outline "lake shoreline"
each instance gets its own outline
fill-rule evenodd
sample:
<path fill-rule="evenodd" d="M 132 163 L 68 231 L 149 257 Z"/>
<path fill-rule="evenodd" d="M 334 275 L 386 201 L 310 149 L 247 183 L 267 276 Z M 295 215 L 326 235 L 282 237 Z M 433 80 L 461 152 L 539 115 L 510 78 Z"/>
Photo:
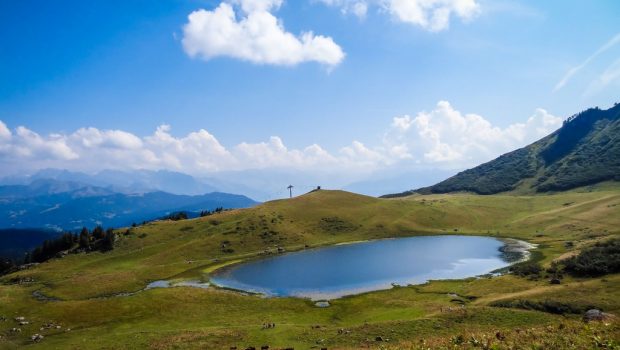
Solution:
<path fill-rule="evenodd" d="M 534 249 L 538 246 L 516 238 L 475 235 L 451 234 L 442 234 L 401 237 L 394 237 L 351 241 L 319 246 L 292 251 L 267 257 L 263 255 L 256 256 L 246 259 L 238 259 L 221 265 L 214 269 L 210 269 L 209 282 L 213 288 L 236 291 L 242 293 L 258 294 L 264 297 L 289 297 L 307 299 L 314 301 L 331 300 L 349 296 L 390 289 L 396 286 L 400 287 L 423 284 L 433 280 L 457 280 L 491 275 L 500 270 L 506 271 L 511 265 L 525 261 L 531 258 L 530 250 Z M 263 288 L 257 288 L 250 286 L 236 287 L 230 284 L 223 283 L 214 278 L 218 273 L 222 274 L 223 270 L 231 270 L 239 265 L 267 259 L 274 259 L 291 254 L 320 249 L 332 248 L 383 241 L 412 238 L 429 238 L 447 236 L 469 238 L 485 238 L 494 239 L 503 243 L 499 250 L 502 256 L 510 255 L 516 257 L 510 260 L 506 259 L 508 265 L 488 272 L 460 278 L 431 278 L 415 283 L 409 283 L 389 282 L 372 285 L 360 286 L 340 291 L 327 292 L 311 291 L 291 291 L 289 295 L 274 294 Z"/>

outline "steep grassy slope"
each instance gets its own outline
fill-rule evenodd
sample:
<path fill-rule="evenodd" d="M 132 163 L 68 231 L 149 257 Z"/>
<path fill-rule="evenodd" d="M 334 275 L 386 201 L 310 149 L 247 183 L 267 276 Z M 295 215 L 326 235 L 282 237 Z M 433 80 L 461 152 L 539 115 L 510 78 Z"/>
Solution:
<path fill-rule="evenodd" d="M 433 186 L 386 196 L 391 197 L 407 196 L 415 192 L 424 194 L 466 191 L 481 194 L 492 194 L 519 189 L 523 192 L 537 192 L 560 191 L 609 180 L 620 181 L 620 104 L 606 110 L 590 109 L 569 118 L 559 130 L 528 146 L 503 155 L 496 159 L 460 173 Z"/>
<path fill-rule="evenodd" d="M 309 348 L 313 346 L 336 348 L 378 347 L 384 344 L 373 341 L 378 336 L 391 339 L 388 344 L 418 344 L 421 338 L 443 341 L 453 336 L 500 331 L 507 334 L 517 328 L 545 330 L 550 325 L 558 332 L 546 332 L 548 339 L 572 339 L 574 327 L 580 327 L 579 315 L 565 317 L 534 311 L 489 307 L 493 301 L 508 299 L 554 300 L 581 306 L 593 305 L 620 314 L 620 275 L 611 275 L 595 279 L 566 278 L 562 285 L 554 286 L 543 280 L 529 280 L 509 275 L 495 278 L 434 282 L 420 286 L 398 288 L 334 300 L 331 307 L 322 309 L 305 300 L 290 298 L 266 299 L 213 288 L 201 289 L 182 287 L 141 291 L 149 281 L 164 279 L 202 278 L 216 267 L 232 262 L 261 256 L 265 250 L 279 246 L 292 250 L 321 245 L 375 238 L 450 233 L 518 237 L 541 245 L 537 255 L 544 264 L 598 240 L 620 234 L 620 189 L 612 185 L 593 191 L 581 190 L 551 195 L 515 196 L 440 195 L 416 196 L 392 200 L 372 198 L 339 191 L 318 191 L 294 199 L 269 202 L 253 208 L 226 212 L 194 220 L 152 223 L 134 229 L 127 235 L 120 234 L 114 251 L 72 255 L 3 277 L 0 287 L 0 315 L 10 319 L 0 323 L 0 348 L 11 348 L 30 343 L 29 335 L 43 332 L 46 337 L 36 348 L 220 348 L 258 346 Z M 616 339 L 619 333 L 616 324 L 604 329 L 592 328 L 588 331 Z M 10 318 L 24 316 L 30 321 L 19 334 L 8 331 L 17 325 Z M 464 296 L 465 309 L 458 308 L 448 292 Z M 41 325 L 50 321 L 63 328 L 39 331 Z M 277 328 L 266 330 L 260 326 L 266 322 L 276 322 Z M 561 323 L 572 331 L 566 333 L 556 327 Z M 43 295 L 56 301 L 36 300 Z M 222 250 L 223 242 L 234 251 Z"/>

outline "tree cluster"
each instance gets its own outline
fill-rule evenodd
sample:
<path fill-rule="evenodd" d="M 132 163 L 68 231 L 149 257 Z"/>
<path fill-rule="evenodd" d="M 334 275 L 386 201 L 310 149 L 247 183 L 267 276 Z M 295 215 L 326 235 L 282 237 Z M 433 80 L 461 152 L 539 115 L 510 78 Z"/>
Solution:
<path fill-rule="evenodd" d="M 0 257 L 0 276 L 4 274 L 6 274 L 12 272 L 15 268 L 16 267 L 14 263 L 11 259 Z"/>
<path fill-rule="evenodd" d="M 84 227 L 79 234 L 65 233 L 58 237 L 59 238 L 44 241 L 42 245 L 38 246 L 27 255 L 25 261 L 26 263 L 39 262 L 44 262 L 56 256 L 62 252 L 95 251 L 108 251 L 114 249 L 115 234 L 112 228 L 104 230 L 100 225 L 91 231 Z"/>
<path fill-rule="evenodd" d="M 212 215 L 224 211 L 224 208 L 222 207 L 218 207 L 213 210 L 205 210 L 200 212 L 200 217 L 203 217 Z"/>
<path fill-rule="evenodd" d="M 188 219 L 188 216 L 186 212 L 178 212 L 170 214 L 165 218 L 168 220 L 175 221 L 184 220 Z"/>

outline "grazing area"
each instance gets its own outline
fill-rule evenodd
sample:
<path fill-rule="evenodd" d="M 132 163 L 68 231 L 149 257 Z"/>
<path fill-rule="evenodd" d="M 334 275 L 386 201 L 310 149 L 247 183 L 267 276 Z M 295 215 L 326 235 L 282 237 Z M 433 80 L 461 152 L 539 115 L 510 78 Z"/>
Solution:
<path fill-rule="evenodd" d="M 187 348 L 244 348 L 268 345 L 273 348 L 449 348 L 491 347 L 500 348 L 551 348 L 559 344 L 575 344 L 576 348 L 618 347 L 620 331 L 614 316 L 585 324 L 582 313 L 594 307 L 607 315 L 620 315 L 620 275 L 614 269 L 591 277 L 572 273 L 567 262 L 604 249 L 615 249 L 620 227 L 620 191 L 617 183 L 605 183 L 556 194 L 479 196 L 471 194 L 441 194 L 382 200 L 340 191 L 316 191 L 293 199 L 272 201 L 249 209 L 223 211 L 195 219 L 154 222 L 116 231 L 113 251 L 70 254 L 1 277 L 0 294 L 0 346 L 7 349 L 29 344 L 43 348 L 110 348 L 114 347 Z M 536 268 L 521 268 L 522 273 L 432 282 L 399 287 L 331 300 L 327 307 L 317 307 L 311 300 L 296 298 L 267 298 L 214 287 L 177 286 L 170 288 L 144 288 L 151 282 L 161 280 L 179 282 L 200 279 L 207 282 L 210 275 L 222 267 L 242 261 L 333 244 L 383 238 L 432 235 L 465 235 L 517 238 L 537 245 L 527 263 L 536 263 Z M 334 231 L 333 224 L 347 229 Z M 33 342 L 34 334 L 44 337 Z"/>

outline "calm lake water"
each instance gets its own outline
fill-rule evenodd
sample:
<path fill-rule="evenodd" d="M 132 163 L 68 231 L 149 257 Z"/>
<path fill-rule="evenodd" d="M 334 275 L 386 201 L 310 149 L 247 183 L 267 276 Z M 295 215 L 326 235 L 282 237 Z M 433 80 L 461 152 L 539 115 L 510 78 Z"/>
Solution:
<path fill-rule="evenodd" d="M 212 283 L 224 287 L 273 296 L 290 296 L 310 298 L 314 300 L 331 299 L 364 292 L 391 288 L 393 284 L 403 285 L 423 283 L 432 279 L 457 279 L 482 275 L 507 266 L 523 257 L 527 252 L 517 241 L 509 242 L 487 237 L 465 236 L 423 236 L 416 237 L 380 240 L 313 249 L 266 258 L 224 268 L 215 272 L 211 279 Z M 514 250 L 515 244 L 522 247 Z"/>

